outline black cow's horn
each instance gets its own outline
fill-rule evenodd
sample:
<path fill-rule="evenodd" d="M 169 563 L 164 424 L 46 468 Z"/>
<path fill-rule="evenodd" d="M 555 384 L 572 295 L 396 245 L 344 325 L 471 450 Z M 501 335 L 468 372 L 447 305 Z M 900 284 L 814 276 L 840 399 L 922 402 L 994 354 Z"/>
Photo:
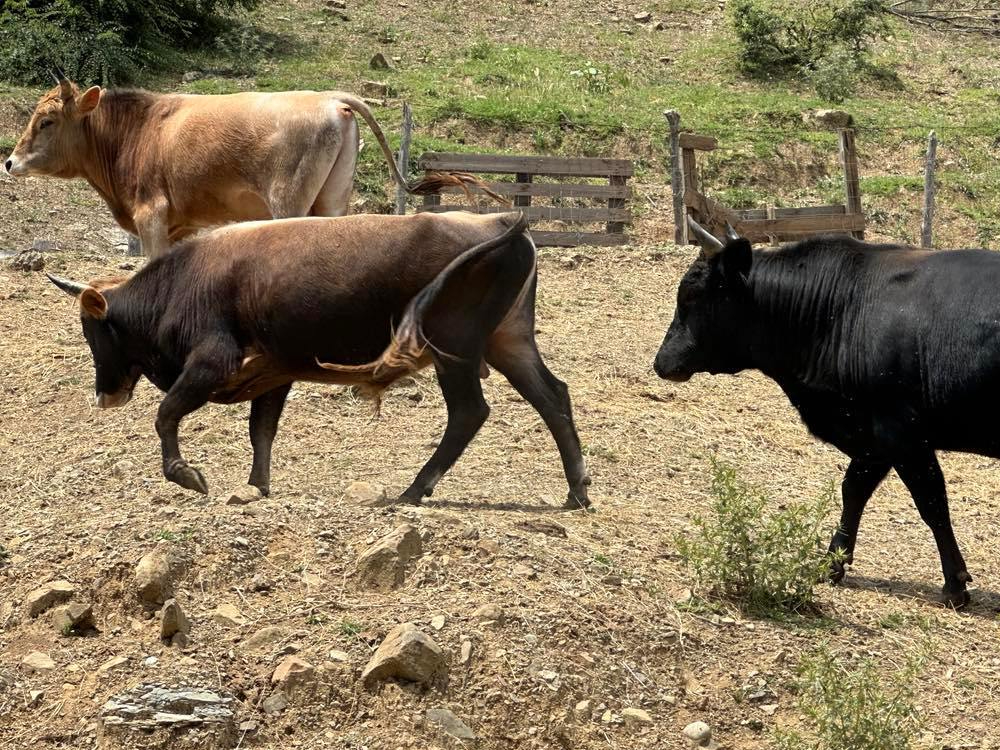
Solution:
<path fill-rule="evenodd" d="M 88 285 L 84 284 L 47 273 L 49 280 L 59 288 L 68 294 L 77 297 L 86 289 Z"/>
<path fill-rule="evenodd" d="M 700 243 L 705 250 L 717 250 L 723 248 L 723 244 L 720 240 L 710 233 L 694 220 L 690 213 L 687 217 L 687 222 L 690 229 L 694 232 L 695 236 L 699 239 Z"/>
<path fill-rule="evenodd" d="M 731 224 L 728 220 L 726 223 L 726 236 L 728 241 L 734 241 L 740 239 L 740 235 Z"/>

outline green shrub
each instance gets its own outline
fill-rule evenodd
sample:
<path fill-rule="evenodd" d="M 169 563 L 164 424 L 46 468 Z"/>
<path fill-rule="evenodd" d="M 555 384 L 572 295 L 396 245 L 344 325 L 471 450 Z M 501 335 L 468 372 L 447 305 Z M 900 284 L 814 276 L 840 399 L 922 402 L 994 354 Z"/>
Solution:
<path fill-rule="evenodd" d="M 805 732 L 786 730 L 775 733 L 776 747 L 783 750 L 910 750 L 920 727 L 919 716 L 914 703 L 914 683 L 921 673 L 925 660 L 924 652 L 911 657 L 901 669 L 882 677 L 874 661 L 868 658 L 851 666 L 834 657 L 825 646 L 801 661 L 796 687 L 799 709 L 807 720 L 808 728 Z"/>
<path fill-rule="evenodd" d="M 745 74 L 760 78 L 800 76 L 812 83 L 821 97 L 834 101 L 841 101 L 852 94 L 859 75 L 872 67 L 867 57 L 871 44 L 889 34 L 886 0 L 736 0 L 729 5 L 730 19 L 739 42 L 738 65 Z"/>
<path fill-rule="evenodd" d="M 765 493 L 739 480 L 734 469 L 713 460 L 712 502 L 710 518 L 694 518 L 695 533 L 691 536 L 679 536 L 675 539 L 680 556 L 695 575 L 695 593 L 724 598 L 755 614 L 774 614 L 799 611 L 814 605 L 814 588 L 829 572 L 829 559 L 822 545 L 828 534 L 824 533 L 824 520 L 833 503 L 833 485 L 813 503 L 788 504 L 767 515 L 764 509 L 772 504 Z"/>
<path fill-rule="evenodd" d="M 30 0 L 5 0 L 0 11 L 0 78 L 21 84 L 43 84 L 50 81 L 49 70 L 59 66 L 69 77 L 88 82 L 114 83 L 133 80 L 141 71 L 179 65 L 182 52 L 216 36 L 222 29 L 222 14 L 241 8 L 247 9 L 257 5 L 258 0 Z"/>

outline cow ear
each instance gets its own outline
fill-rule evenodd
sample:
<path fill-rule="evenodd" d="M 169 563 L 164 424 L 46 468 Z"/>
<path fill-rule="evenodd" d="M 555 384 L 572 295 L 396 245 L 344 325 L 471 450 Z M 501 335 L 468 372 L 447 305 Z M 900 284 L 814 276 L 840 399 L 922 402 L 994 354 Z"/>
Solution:
<path fill-rule="evenodd" d="M 76 107 L 77 113 L 81 116 L 89 115 L 99 105 L 102 93 L 101 86 L 92 86 L 79 96 L 76 102 Z"/>
<path fill-rule="evenodd" d="M 87 316 L 100 320 L 106 317 L 108 305 L 106 298 L 101 292 L 91 287 L 87 287 L 80 295 L 80 303 L 82 311 Z"/>
<path fill-rule="evenodd" d="M 752 265 L 752 248 L 750 243 L 745 237 L 729 241 L 720 253 L 722 270 L 727 283 L 740 286 L 745 284 Z"/>

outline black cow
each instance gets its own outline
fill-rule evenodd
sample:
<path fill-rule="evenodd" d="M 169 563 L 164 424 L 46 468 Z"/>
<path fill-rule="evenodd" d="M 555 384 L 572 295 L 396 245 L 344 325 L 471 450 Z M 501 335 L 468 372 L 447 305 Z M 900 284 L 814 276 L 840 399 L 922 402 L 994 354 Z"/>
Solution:
<path fill-rule="evenodd" d="M 675 315 L 653 364 L 660 377 L 681 382 L 700 372 L 731 374 L 757 368 L 780 385 L 812 434 L 846 452 L 851 460 L 842 484 L 843 510 L 840 525 L 829 546 L 852 560 L 860 520 L 866 503 L 891 468 L 900 476 L 937 543 L 945 581 L 943 591 L 945 602 L 958 607 L 968 602 L 967 584 L 971 579 L 952 530 L 944 479 L 935 450 L 948 450 L 1000 457 L 1000 255 L 984 250 L 924 251 L 905 246 L 868 244 L 841 236 L 808 239 L 773 250 L 752 250 L 749 242 L 732 235 L 724 246 L 713 238 L 685 274 L 678 289 Z M 844 577 L 844 565 L 834 563 L 833 581 Z"/>
<path fill-rule="evenodd" d="M 82 284 L 52 277 L 57 286 L 79 298 L 84 333 L 94 357 L 98 406 L 123 406 L 142 375 L 166 392 L 156 418 L 166 478 L 186 488 L 208 493 L 202 474 L 182 458 L 177 440 L 180 419 L 209 402 L 251 401 L 250 434 L 254 458 L 249 482 L 268 493 L 271 447 L 286 397 L 294 380 L 358 385 L 377 393 L 400 377 L 433 363 L 448 408 L 447 428 L 439 445 L 400 500 L 415 504 L 432 491 L 490 414 L 479 382 L 486 363 L 498 369 L 540 414 L 557 442 L 570 488 L 568 507 L 587 506 L 589 485 L 566 386 L 545 367 L 534 341 L 536 252 L 520 213 L 484 216 L 458 213 L 437 215 L 306 218 L 232 225 L 184 242 L 128 278 Z"/>

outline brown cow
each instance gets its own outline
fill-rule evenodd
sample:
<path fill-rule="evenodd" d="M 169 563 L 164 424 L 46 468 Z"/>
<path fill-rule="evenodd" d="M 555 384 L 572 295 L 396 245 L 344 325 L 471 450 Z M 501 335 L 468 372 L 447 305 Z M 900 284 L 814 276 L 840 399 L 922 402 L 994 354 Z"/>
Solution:
<path fill-rule="evenodd" d="M 366 120 L 388 161 L 394 180 L 405 186 L 382 131 L 362 100 L 342 92 L 291 92 L 214 95 L 157 94 L 139 90 L 102 89 L 96 85 L 82 92 L 70 81 L 61 77 L 59 84 L 40 99 L 31 120 L 4 167 L 13 176 L 36 174 L 67 178 L 83 177 L 101 194 L 121 228 L 139 236 L 145 253 L 154 258 L 176 241 L 204 227 L 239 221 L 308 216 L 338 216 L 347 214 L 360 141 L 354 112 Z"/>
<path fill-rule="evenodd" d="M 56 285 L 79 298 L 84 333 L 95 359 L 97 406 L 123 406 L 143 374 L 166 393 L 156 419 L 166 478 L 187 488 L 207 493 L 204 477 L 181 457 L 178 442 L 179 421 L 208 402 L 251 401 L 250 432 L 254 458 L 249 482 L 268 493 L 271 446 L 287 394 L 294 380 L 360 385 L 377 392 L 406 374 L 434 364 L 449 414 L 441 444 L 399 500 L 416 504 L 428 495 L 473 438 L 489 414 L 479 380 L 483 361 L 496 368 L 541 415 L 558 444 L 569 487 L 568 506 L 588 506 L 587 477 L 566 386 L 545 367 L 535 343 L 536 252 L 521 214 L 478 215 L 458 212 L 440 215 L 303 218 L 232 225 L 189 239 L 124 281 L 100 281 L 85 285 L 50 276 Z"/>

